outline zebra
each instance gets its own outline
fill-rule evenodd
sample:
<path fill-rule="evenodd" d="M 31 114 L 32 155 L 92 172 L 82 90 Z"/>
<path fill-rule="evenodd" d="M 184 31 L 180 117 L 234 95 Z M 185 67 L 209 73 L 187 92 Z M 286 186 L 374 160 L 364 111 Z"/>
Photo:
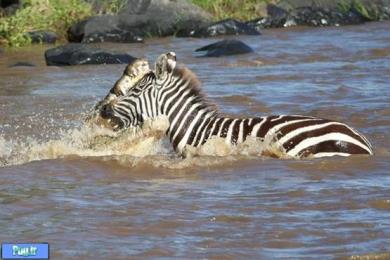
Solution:
<path fill-rule="evenodd" d="M 151 71 L 149 65 L 147 58 L 138 58 L 128 64 L 125 69 L 122 75 L 116 82 L 110 90 L 108 94 L 103 101 L 105 102 L 109 102 L 113 99 L 117 98 L 117 97 L 126 95 L 130 88 L 139 80 L 146 74 Z"/>
<path fill-rule="evenodd" d="M 268 140 L 264 147 L 273 147 L 273 149 L 266 149 L 263 154 L 277 157 L 298 158 L 312 157 L 317 158 L 331 156 L 347 156 L 357 154 L 373 155 L 372 146 L 365 137 L 346 124 L 321 118 L 301 115 L 276 115 L 248 118 L 240 118 L 226 117 L 221 114 L 213 103 L 207 100 L 200 87 L 200 82 L 194 74 L 184 66 L 177 66 L 176 55 L 174 51 L 158 56 L 155 66 L 155 72 L 151 71 L 135 84 L 126 88 L 132 88 L 127 94 L 119 98 L 114 102 L 108 103 L 101 108 L 100 115 L 103 119 L 109 119 L 113 128 L 117 130 L 123 129 L 133 126 L 140 127 L 146 119 L 152 119 L 162 115 L 167 117 L 169 121 L 169 127 L 166 132 L 175 151 L 185 157 L 187 148 L 203 146 L 211 138 L 222 138 L 226 144 L 233 146 L 243 143 L 250 137 L 262 141 Z"/>
<path fill-rule="evenodd" d="M 121 76 L 110 90 L 103 100 L 102 100 L 96 104 L 91 113 L 89 113 L 85 119 L 86 122 L 94 122 L 99 113 L 99 112 L 104 105 L 115 101 L 119 97 L 126 95 L 130 88 L 145 75 L 151 71 L 148 60 L 145 58 L 137 58 L 128 64 L 125 68 Z"/>

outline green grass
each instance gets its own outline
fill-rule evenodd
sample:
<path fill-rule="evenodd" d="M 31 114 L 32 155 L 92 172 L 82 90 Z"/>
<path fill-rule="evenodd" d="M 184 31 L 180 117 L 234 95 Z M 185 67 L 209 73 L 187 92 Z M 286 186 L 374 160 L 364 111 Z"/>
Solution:
<path fill-rule="evenodd" d="M 352 3 L 352 6 L 355 7 L 355 8 L 361 15 L 367 19 L 371 20 L 372 19 L 373 19 L 372 15 L 370 15 L 368 11 L 365 7 L 363 3 L 358 0 L 354 0 Z"/>
<path fill-rule="evenodd" d="M 108 1 L 104 0 L 23 0 L 23 7 L 17 10 L 14 16 L 0 16 L 0 45 L 17 47 L 30 44 L 31 40 L 26 33 L 31 31 L 42 30 L 47 30 L 56 32 L 60 41 L 66 40 L 66 33 L 69 27 L 76 22 L 92 15 L 117 13 L 126 5 L 128 0 L 112 0 Z"/>
<path fill-rule="evenodd" d="M 216 20 L 219 20 L 229 18 L 234 18 L 240 20 L 248 20 L 257 18 L 261 16 L 267 3 L 276 2 L 272 0 L 192 0 L 193 3 L 199 6 L 212 14 Z"/>
<path fill-rule="evenodd" d="M 50 30 L 56 32 L 60 38 L 64 39 L 67 30 L 74 22 L 82 19 L 92 14 L 91 5 L 81 0 L 24 0 L 23 7 L 16 11 L 15 15 L 4 17 L 0 17 L 0 44 L 8 46 L 19 46 L 28 45 L 32 40 L 25 34 L 30 31 L 43 30 Z"/>
<path fill-rule="evenodd" d="M 340 1 L 338 5 L 340 11 L 345 13 L 353 9 L 356 11 L 365 18 L 369 20 L 377 20 L 379 17 L 378 12 L 379 11 L 373 8 L 369 8 L 370 6 L 371 5 L 366 5 L 362 2 L 359 0 L 355 0 L 349 1 L 343 0 L 345 1 Z"/>

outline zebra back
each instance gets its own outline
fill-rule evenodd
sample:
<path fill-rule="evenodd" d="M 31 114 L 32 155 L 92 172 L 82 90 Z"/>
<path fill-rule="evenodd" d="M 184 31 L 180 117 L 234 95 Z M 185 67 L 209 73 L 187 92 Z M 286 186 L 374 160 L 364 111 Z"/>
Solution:
<path fill-rule="evenodd" d="M 169 116 L 170 126 L 167 133 L 175 149 L 183 154 L 186 146 L 199 147 L 212 137 L 223 138 L 227 144 L 234 145 L 245 142 L 248 137 L 257 138 L 266 147 L 276 148 L 287 157 L 301 158 L 310 156 L 319 157 L 335 155 L 344 156 L 354 154 L 373 154 L 371 145 L 365 137 L 352 128 L 345 124 L 325 119 L 307 116 L 295 115 L 288 116 L 284 115 L 252 118 L 230 118 L 222 116 L 213 104 L 206 99 L 201 90 L 199 80 L 188 68 L 176 66 L 176 56 L 173 52 L 159 56 L 156 65 L 156 86 L 159 91 L 157 95 L 161 113 Z"/>

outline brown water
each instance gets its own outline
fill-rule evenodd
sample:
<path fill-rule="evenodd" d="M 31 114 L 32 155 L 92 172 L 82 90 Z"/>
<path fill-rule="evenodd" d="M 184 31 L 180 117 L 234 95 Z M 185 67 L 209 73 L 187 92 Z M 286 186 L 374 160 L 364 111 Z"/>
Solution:
<path fill-rule="evenodd" d="M 345 122 L 361 131 L 373 144 L 376 155 L 372 157 L 333 158 L 317 160 L 283 160 L 245 156 L 207 156 L 179 160 L 159 132 L 148 131 L 145 138 L 128 133 L 119 137 L 100 129 L 91 129 L 83 126 L 83 119 L 90 108 L 105 94 L 122 72 L 123 65 L 60 67 L 46 67 L 43 58 L 44 47 L 9 50 L 0 54 L 0 198 L 0 241 L 25 242 L 49 242 L 52 259 L 125 259 L 129 257 L 232 258 L 308 258 L 329 259 L 356 256 L 352 259 L 390 259 L 390 22 L 340 28 L 268 30 L 260 37 L 239 37 L 255 49 L 256 54 L 222 58 L 194 58 L 192 50 L 215 40 L 211 39 L 183 39 L 171 38 L 151 40 L 144 44 L 103 45 L 155 60 L 158 54 L 172 50 L 176 52 L 180 61 L 188 65 L 204 83 L 204 90 L 226 113 L 237 115 L 300 114 L 325 117 Z M 36 67 L 7 68 L 17 61 L 31 61 Z"/>

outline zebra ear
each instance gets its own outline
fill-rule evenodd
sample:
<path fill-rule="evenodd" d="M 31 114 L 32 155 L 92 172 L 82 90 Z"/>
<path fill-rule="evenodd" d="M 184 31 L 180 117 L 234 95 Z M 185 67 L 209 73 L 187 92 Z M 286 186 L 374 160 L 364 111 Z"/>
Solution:
<path fill-rule="evenodd" d="M 166 54 L 167 60 L 167 70 L 169 73 L 173 72 L 173 71 L 176 66 L 176 54 L 174 52 L 170 52 Z"/>
<path fill-rule="evenodd" d="M 155 65 L 156 73 L 157 78 L 160 79 L 166 77 L 168 73 L 169 74 L 172 73 L 174 69 L 176 66 L 176 54 L 173 52 L 168 52 L 170 53 L 160 55 L 157 60 Z"/>

